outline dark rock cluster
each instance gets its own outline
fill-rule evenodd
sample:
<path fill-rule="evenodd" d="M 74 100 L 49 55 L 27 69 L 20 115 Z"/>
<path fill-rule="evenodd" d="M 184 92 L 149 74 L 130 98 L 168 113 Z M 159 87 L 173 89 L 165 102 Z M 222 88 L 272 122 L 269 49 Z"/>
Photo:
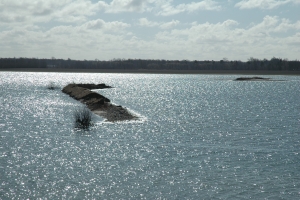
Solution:
<path fill-rule="evenodd" d="M 81 87 L 86 88 L 91 90 L 94 89 L 101 89 L 112 88 L 111 86 L 107 86 L 107 85 L 103 83 L 101 84 L 84 84 L 80 83 L 82 84 L 75 84 L 79 87 Z"/>
<path fill-rule="evenodd" d="M 103 99 L 103 101 L 108 102 L 110 102 L 111 101 L 107 98 L 103 96 L 98 93 L 91 91 L 90 88 L 84 86 L 89 85 L 87 84 L 70 84 L 66 86 L 65 86 L 62 91 L 67 94 L 74 98 L 74 99 L 79 100 L 87 101 L 93 99 Z M 98 87 L 97 89 L 99 89 Z"/>
<path fill-rule="evenodd" d="M 109 121 L 120 121 L 127 120 L 136 119 L 137 117 L 133 115 L 125 108 L 111 104 L 109 99 L 100 94 L 96 92 L 91 91 L 91 89 L 97 89 L 112 88 L 109 86 L 104 85 L 106 84 L 97 84 L 99 85 L 91 84 L 69 84 L 63 88 L 62 91 L 63 92 L 69 95 L 73 98 L 87 105 L 88 108 L 96 114 L 106 118 Z"/>
<path fill-rule="evenodd" d="M 257 81 L 266 80 L 270 80 L 270 78 L 256 77 L 239 77 L 241 78 L 236 78 L 235 81 Z"/>

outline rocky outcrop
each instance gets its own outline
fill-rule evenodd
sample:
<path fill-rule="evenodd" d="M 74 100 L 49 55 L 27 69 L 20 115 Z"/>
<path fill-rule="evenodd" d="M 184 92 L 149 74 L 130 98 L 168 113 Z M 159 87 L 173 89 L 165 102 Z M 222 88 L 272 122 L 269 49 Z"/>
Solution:
<path fill-rule="evenodd" d="M 85 102 L 90 100 L 93 99 L 99 99 L 97 100 L 103 99 L 104 102 L 110 102 L 110 100 L 103 96 L 98 93 L 94 92 L 87 88 L 83 87 L 81 87 L 85 85 L 86 84 L 70 84 L 66 86 L 61 90 L 65 93 L 69 95 L 75 99 L 77 100 L 81 100 Z"/>
<path fill-rule="evenodd" d="M 94 89 L 100 89 L 113 88 L 110 86 L 108 86 L 103 83 L 101 84 L 75 84 L 79 87 L 81 87 L 86 88 L 91 90 Z"/>
<path fill-rule="evenodd" d="M 270 80 L 270 78 L 256 77 L 239 77 L 241 78 L 236 78 L 235 81 L 263 81 Z"/>
<path fill-rule="evenodd" d="M 137 117 L 130 113 L 127 109 L 122 107 L 123 106 L 117 106 L 113 104 L 111 104 L 109 99 L 100 94 L 96 92 L 91 91 L 91 89 L 97 89 L 112 88 L 109 86 L 104 85 L 106 84 L 97 84 L 99 85 L 91 84 L 69 84 L 62 89 L 62 93 L 63 92 L 69 95 L 73 98 L 85 104 L 90 110 L 96 114 L 101 116 L 112 122 L 117 121 L 129 120 L 136 119 Z"/>

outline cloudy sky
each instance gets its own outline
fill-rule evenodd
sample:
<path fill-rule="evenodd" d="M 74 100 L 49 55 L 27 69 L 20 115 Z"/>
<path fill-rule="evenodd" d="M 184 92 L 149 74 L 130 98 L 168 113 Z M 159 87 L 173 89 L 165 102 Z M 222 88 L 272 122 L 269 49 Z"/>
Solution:
<path fill-rule="evenodd" d="M 0 0 L 0 57 L 61 58 L 65 59 L 69 58 L 79 60 L 109 60 L 115 58 L 184 60 L 219 60 L 223 59 L 247 61 L 250 57 L 271 59 L 273 56 L 293 60 L 300 58 L 300 0 L 204 0 L 200 1 L 190 0 L 59 0 Z"/>

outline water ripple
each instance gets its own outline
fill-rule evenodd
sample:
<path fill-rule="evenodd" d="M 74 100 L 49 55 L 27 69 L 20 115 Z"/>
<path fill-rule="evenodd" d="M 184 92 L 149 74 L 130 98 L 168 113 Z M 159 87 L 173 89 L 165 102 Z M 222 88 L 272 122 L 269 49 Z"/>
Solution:
<path fill-rule="evenodd" d="M 300 193 L 299 160 L 300 134 L 299 125 L 299 84 L 300 80 L 298 76 L 269 76 L 278 79 L 289 80 L 284 82 L 238 82 L 230 81 L 237 77 L 233 75 L 180 75 L 104 74 L 48 73 L 0 72 L 0 175 L 0 199 L 7 199 L 135 199 L 241 199 L 245 198 L 262 199 L 298 199 Z M 144 117 L 140 123 L 104 123 L 102 118 L 94 116 L 95 125 L 88 130 L 74 129 L 73 111 L 81 104 L 57 90 L 47 90 L 47 86 L 51 81 L 61 88 L 71 82 L 100 83 L 104 82 L 116 88 L 98 91 L 116 103 L 126 107 Z"/>

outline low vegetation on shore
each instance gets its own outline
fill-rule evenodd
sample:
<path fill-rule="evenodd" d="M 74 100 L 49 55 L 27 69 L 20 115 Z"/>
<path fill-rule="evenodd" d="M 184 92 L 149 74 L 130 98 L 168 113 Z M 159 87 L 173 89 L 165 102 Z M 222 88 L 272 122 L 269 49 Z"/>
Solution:
<path fill-rule="evenodd" d="M 195 60 L 163 60 L 145 59 L 114 59 L 109 61 L 89 60 L 54 59 L 56 58 L 48 59 L 26 58 L 0 58 L 0 69 L 29 68 L 52 69 L 85 69 L 108 70 L 148 70 L 187 70 L 191 71 L 196 70 L 224 70 L 231 71 L 235 70 L 240 71 L 246 70 L 248 71 L 252 70 L 257 71 L 300 71 L 300 60 L 289 60 L 280 58 L 264 59 L 251 58 L 250 58 L 245 62 L 238 60 L 229 60 L 226 58 L 217 61 L 211 60 L 205 60 L 201 61 Z"/>

